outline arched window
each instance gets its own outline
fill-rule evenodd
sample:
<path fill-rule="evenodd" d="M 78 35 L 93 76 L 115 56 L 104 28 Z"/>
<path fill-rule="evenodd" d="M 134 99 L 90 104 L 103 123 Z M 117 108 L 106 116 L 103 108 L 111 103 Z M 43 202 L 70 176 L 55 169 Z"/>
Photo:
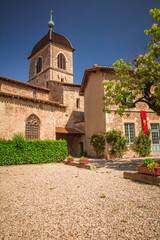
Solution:
<path fill-rule="evenodd" d="M 40 122 L 37 116 L 33 114 L 31 115 L 27 118 L 26 125 L 26 140 L 37 139 L 39 139 L 40 126 Z"/>
<path fill-rule="evenodd" d="M 37 61 L 36 69 L 36 73 L 39 73 L 42 69 L 42 58 L 40 56 Z"/>
<path fill-rule="evenodd" d="M 66 61 L 65 57 L 61 52 L 58 56 L 57 63 L 58 68 L 60 68 L 65 70 L 66 68 Z"/>

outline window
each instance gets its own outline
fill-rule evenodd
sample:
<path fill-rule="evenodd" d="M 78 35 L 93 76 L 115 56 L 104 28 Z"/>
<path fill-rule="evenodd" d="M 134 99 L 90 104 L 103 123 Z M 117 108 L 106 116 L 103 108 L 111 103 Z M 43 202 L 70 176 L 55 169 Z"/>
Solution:
<path fill-rule="evenodd" d="M 36 98 L 36 91 L 33 91 L 33 98 Z"/>
<path fill-rule="evenodd" d="M 58 56 L 57 63 L 58 68 L 60 68 L 65 70 L 66 68 L 66 61 L 65 57 L 61 52 Z"/>
<path fill-rule="evenodd" d="M 61 82 L 64 82 L 64 78 L 61 78 Z"/>
<path fill-rule="evenodd" d="M 135 142 L 134 137 L 135 139 L 135 130 L 134 123 L 126 123 L 124 124 L 125 126 L 125 136 L 127 139 L 129 144 L 133 144 Z"/>
<path fill-rule="evenodd" d="M 78 97 L 76 100 L 76 107 L 79 108 L 80 108 L 80 99 Z"/>
<path fill-rule="evenodd" d="M 151 129 L 152 143 L 155 144 L 160 144 L 160 138 L 159 134 L 160 136 L 159 131 L 159 124 L 157 124 L 153 123 L 152 125 L 151 123 Z"/>
<path fill-rule="evenodd" d="M 38 58 L 36 68 L 36 73 L 39 73 L 42 69 L 42 58 Z"/>
<path fill-rule="evenodd" d="M 33 114 L 29 116 L 26 122 L 26 139 L 28 140 L 35 139 L 39 139 L 39 132 L 40 122 L 37 116 Z"/>

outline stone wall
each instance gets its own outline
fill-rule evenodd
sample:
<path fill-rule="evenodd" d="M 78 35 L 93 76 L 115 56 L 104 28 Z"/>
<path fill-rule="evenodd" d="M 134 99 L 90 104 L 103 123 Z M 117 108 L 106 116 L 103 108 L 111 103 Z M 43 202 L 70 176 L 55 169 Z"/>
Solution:
<path fill-rule="evenodd" d="M 51 72 L 51 79 L 49 80 L 62 81 L 68 83 L 73 83 L 73 55 L 72 50 L 69 49 L 57 44 L 52 44 L 50 50 L 50 54 L 51 58 L 50 65 L 52 67 Z M 65 70 L 58 68 L 57 64 L 58 54 L 61 53 L 65 56 L 66 62 L 66 68 Z"/>
<path fill-rule="evenodd" d="M 50 89 L 49 97 L 50 101 L 53 101 L 58 102 L 62 104 L 63 104 L 64 101 L 63 100 L 64 96 L 63 98 L 63 88 L 62 83 L 53 81 L 48 81 L 47 84 L 48 89 Z"/>
<path fill-rule="evenodd" d="M 49 91 L 40 89 L 33 86 L 33 87 L 22 82 L 14 80 L 12 82 L 7 80 L 1 80 L 1 92 L 10 93 L 16 95 L 24 96 L 26 97 L 35 98 L 43 100 L 49 100 Z"/>
<path fill-rule="evenodd" d="M 40 139 L 44 140 L 45 139 L 54 139 L 56 138 L 55 134 L 56 120 L 57 116 L 57 112 L 63 112 L 64 114 L 64 109 L 62 109 L 52 106 L 44 104 L 35 103 L 31 101 L 28 101 L 20 99 L 1 97 L 0 102 L 0 138 L 11 139 L 15 133 L 20 132 L 24 135 L 25 135 L 25 126 L 27 118 L 32 114 L 34 114 L 39 118 L 40 122 Z"/>
<path fill-rule="evenodd" d="M 73 63 L 72 56 L 73 54 L 71 50 L 60 45 L 54 43 L 49 43 L 35 54 L 35 55 L 30 58 L 29 82 L 29 83 L 41 86 L 46 87 L 46 82 L 50 80 L 62 82 L 73 83 Z M 59 53 L 63 53 L 66 59 L 66 69 L 64 70 L 57 67 L 57 61 L 58 55 Z M 40 56 L 42 59 L 42 69 L 37 75 L 36 70 L 37 61 Z"/>
<path fill-rule="evenodd" d="M 123 136 L 125 136 L 125 123 L 134 123 L 135 131 L 135 136 L 137 136 L 143 128 L 142 125 L 141 110 L 146 111 L 148 129 L 152 128 L 151 127 L 151 123 L 156 123 L 160 124 L 160 117 L 155 114 L 151 109 L 149 109 L 148 105 L 144 103 L 138 103 L 137 106 L 129 111 L 125 111 L 124 115 L 121 118 L 119 115 L 115 115 L 113 109 L 114 111 L 118 106 L 113 106 L 110 108 L 111 112 L 110 114 L 104 113 L 104 102 L 103 104 L 104 89 L 102 84 L 104 80 L 118 80 L 114 73 L 107 73 L 99 71 L 95 72 L 90 72 L 88 78 L 87 83 L 84 94 L 84 102 L 85 122 L 86 144 L 86 150 L 88 155 L 96 157 L 96 155 L 93 148 L 90 144 L 90 139 L 93 134 L 97 134 L 101 132 L 105 133 L 106 131 L 110 131 L 114 129 L 121 131 Z M 133 148 L 135 144 L 128 144 L 128 151 L 125 153 L 124 158 L 133 157 L 139 157 L 139 153 L 136 153 Z M 110 146 L 106 143 L 105 153 L 105 157 L 108 158 L 114 157 L 109 154 Z M 152 152 L 151 155 L 155 155 Z"/>

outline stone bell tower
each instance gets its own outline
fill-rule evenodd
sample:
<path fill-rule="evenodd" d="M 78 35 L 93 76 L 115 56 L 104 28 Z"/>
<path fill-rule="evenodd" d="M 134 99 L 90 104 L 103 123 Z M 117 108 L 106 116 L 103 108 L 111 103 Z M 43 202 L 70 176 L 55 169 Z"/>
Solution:
<path fill-rule="evenodd" d="M 73 52 L 74 50 L 70 41 L 65 37 L 56 33 L 53 31 L 54 23 L 52 20 L 52 14 L 53 12 L 51 10 L 50 16 L 50 20 L 48 23 L 48 25 L 50 29 L 46 35 L 34 46 L 30 55 L 28 58 L 30 60 L 29 75 L 29 83 L 40 86 L 47 87 L 47 82 L 50 81 L 54 81 L 68 83 L 73 83 Z"/>

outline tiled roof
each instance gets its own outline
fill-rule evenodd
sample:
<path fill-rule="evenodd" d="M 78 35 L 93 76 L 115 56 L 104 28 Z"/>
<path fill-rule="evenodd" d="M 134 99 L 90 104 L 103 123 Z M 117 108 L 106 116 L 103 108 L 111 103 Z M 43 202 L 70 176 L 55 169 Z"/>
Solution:
<path fill-rule="evenodd" d="M 56 127 L 56 133 L 67 134 L 81 135 L 85 133 L 84 132 L 76 128 L 66 127 Z"/>
<path fill-rule="evenodd" d="M 86 69 L 83 77 L 82 83 L 80 89 L 80 95 L 83 96 L 84 94 L 84 92 L 88 82 L 88 77 L 90 73 L 98 71 L 106 72 L 115 73 L 114 67 L 100 66 L 98 66 L 97 64 L 93 66 L 94 67 L 88 68 Z"/>
<path fill-rule="evenodd" d="M 53 80 L 48 80 L 47 82 L 55 83 L 63 86 L 76 87 L 80 88 L 81 86 L 81 84 L 77 84 L 64 82 L 61 82 Z"/>
<path fill-rule="evenodd" d="M 49 32 L 34 46 L 32 50 L 31 54 L 28 58 L 28 59 L 41 49 L 41 48 L 49 42 L 51 41 L 52 42 L 58 43 L 63 45 L 69 48 L 73 51 L 74 51 L 70 42 L 67 38 L 54 32 L 55 31 L 52 31 L 51 38 L 50 40 L 50 29 Z"/>
<path fill-rule="evenodd" d="M 21 85 L 32 88 L 39 90 L 46 91 L 44 92 L 49 92 L 50 90 L 46 88 L 34 85 L 30 84 L 20 81 L 6 77 L 2 76 L 0 76 L 0 80 L 2 80 L 14 83 L 20 85 Z"/>
<path fill-rule="evenodd" d="M 41 103 L 53 106 L 60 108 L 66 109 L 65 108 L 67 107 L 57 102 L 44 100 L 40 99 L 33 98 L 20 95 L 11 94 L 11 93 L 0 92 L 0 96 L 9 98 L 22 99 L 22 100 L 31 101 L 37 103 Z"/>

